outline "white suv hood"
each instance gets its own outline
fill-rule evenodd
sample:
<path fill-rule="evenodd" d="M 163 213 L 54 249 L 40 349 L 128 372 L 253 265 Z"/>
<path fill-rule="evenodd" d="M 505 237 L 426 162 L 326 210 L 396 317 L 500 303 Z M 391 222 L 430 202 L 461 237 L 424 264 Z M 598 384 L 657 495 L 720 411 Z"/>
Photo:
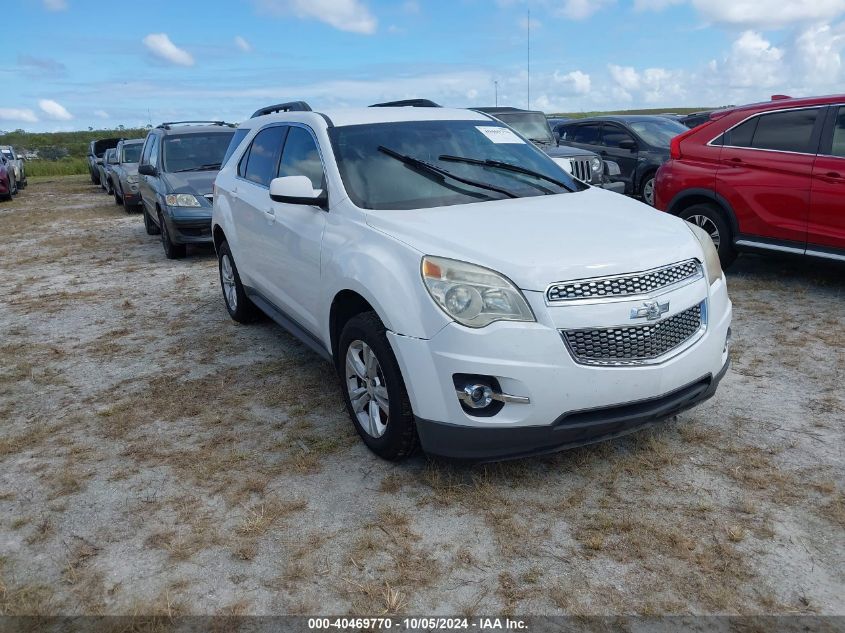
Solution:
<path fill-rule="evenodd" d="M 485 266 L 508 276 L 520 289 L 542 291 L 552 282 L 640 271 L 695 257 L 701 258 L 701 246 L 682 220 L 615 193 L 592 188 L 582 192 L 458 205 L 426 209 L 371 211 L 366 213 L 368 225 L 409 245 L 423 254 L 447 257 Z"/>

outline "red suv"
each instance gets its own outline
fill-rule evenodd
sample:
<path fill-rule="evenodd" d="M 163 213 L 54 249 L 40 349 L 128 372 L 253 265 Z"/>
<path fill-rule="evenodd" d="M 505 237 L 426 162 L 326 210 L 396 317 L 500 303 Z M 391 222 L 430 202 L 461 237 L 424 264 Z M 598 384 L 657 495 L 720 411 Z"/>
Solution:
<path fill-rule="evenodd" d="M 655 206 L 701 226 L 711 235 L 725 267 L 734 260 L 738 250 L 770 250 L 845 261 L 845 95 L 796 99 L 776 96 L 772 101 L 713 112 L 709 121 L 672 139 L 669 159 L 658 171 L 655 183 Z"/>

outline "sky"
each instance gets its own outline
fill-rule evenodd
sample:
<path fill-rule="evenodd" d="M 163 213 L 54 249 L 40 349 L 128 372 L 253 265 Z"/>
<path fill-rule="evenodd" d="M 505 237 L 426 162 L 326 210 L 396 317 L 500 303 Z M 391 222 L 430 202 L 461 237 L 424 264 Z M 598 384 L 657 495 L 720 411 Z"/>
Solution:
<path fill-rule="evenodd" d="M 89 0 L 3 0 L 5 20 L 13 16 L 13 36 L 3 28 L 3 62 L 0 66 L 0 130 L 51 131 L 156 124 L 166 120 L 203 119 L 241 121 L 261 106 L 291 100 L 307 100 L 315 110 L 368 105 L 378 101 L 422 97 L 453 107 L 499 105 L 535 108 L 550 112 L 574 112 L 610 109 L 718 106 L 765 100 L 775 93 L 802 96 L 844 92 L 845 0 L 226 0 L 148 0 L 136 2 Z"/>

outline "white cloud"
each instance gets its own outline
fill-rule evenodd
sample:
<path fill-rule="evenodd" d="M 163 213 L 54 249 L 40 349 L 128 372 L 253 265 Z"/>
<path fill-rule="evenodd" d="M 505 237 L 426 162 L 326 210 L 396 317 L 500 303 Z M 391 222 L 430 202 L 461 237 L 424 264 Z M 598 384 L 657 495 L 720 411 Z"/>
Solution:
<path fill-rule="evenodd" d="M 66 0 L 43 0 L 43 5 L 46 10 L 54 12 L 67 10 L 68 6 Z"/>
<path fill-rule="evenodd" d="M 794 45 L 794 56 L 798 74 L 803 80 L 811 85 L 842 85 L 837 79 L 842 77 L 842 62 L 840 52 L 845 44 L 845 28 L 840 24 L 837 32 L 830 24 L 811 25 L 797 35 Z"/>
<path fill-rule="evenodd" d="M 110 117 L 109 113 L 103 110 L 99 109 L 93 112 L 93 114 L 97 117 L 101 119 L 109 119 Z"/>
<path fill-rule="evenodd" d="M 74 118 L 72 114 L 63 106 L 54 100 L 48 99 L 41 99 L 38 103 L 39 107 L 50 119 L 67 121 Z"/>
<path fill-rule="evenodd" d="M 632 67 L 628 66 L 626 67 L 610 64 L 608 67 L 611 77 L 622 89 L 629 92 L 639 89 L 640 85 L 640 77 L 638 72 Z"/>
<path fill-rule="evenodd" d="M 166 33 L 151 33 L 143 38 L 143 42 L 150 52 L 155 56 L 170 63 L 183 66 L 193 66 L 195 62 L 193 56 L 185 50 L 178 47 L 172 42 Z"/>
<path fill-rule="evenodd" d="M 0 108 L 0 120 L 34 123 L 39 120 L 35 113 L 31 109 L 17 108 Z"/>
<path fill-rule="evenodd" d="M 674 5 L 682 4 L 687 0 L 634 0 L 634 11 L 659 11 Z"/>
<path fill-rule="evenodd" d="M 590 75 L 579 70 L 575 70 L 565 74 L 562 74 L 557 71 L 554 72 L 553 77 L 557 83 L 565 85 L 569 88 L 568 92 L 576 94 L 588 94 L 591 89 L 591 79 Z"/>
<path fill-rule="evenodd" d="M 234 38 L 235 45 L 242 51 L 245 52 L 252 52 L 252 46 L 246 39 L 239 35 Z"/>
<path fill-rule="evenodd" d="M 615 0 L 564 0 L 557 9 L 556 13 L 564 17 L 574 20 L 581 20 L 589 17 L 601 10 L 611 5 L 615 4 Z"/>
<path fill-rule="evenodd" d="M 779 28 L 793 25 L 797 23 L 825 21 L 833 19 L 845 12 L 845 0 L 750 0 L 691 0 L 694 7 L 706 18 L 716 23 L 750 29 Z"/>
<path fill-rule="evenodd" d="M 724 60 L 722 74 L 731 88 L 746 87 L 772 88 L 778 86 L 784 77 L 782 62 L 784 55 L 782 50 L 774 46 L 759 33 L 752 31 L 745 31 L 733 42 L 730 52 Z"/>
<path fill-rule="evenodd" d="M 377 28 L 377 20 L 364 3 L 359 0 L 254 0 L 259 9 L 275 15 L 293 14 L 301 18 L 309 18 L 319 20 L 339 30 L 362 34 L 374 34 Z"/>

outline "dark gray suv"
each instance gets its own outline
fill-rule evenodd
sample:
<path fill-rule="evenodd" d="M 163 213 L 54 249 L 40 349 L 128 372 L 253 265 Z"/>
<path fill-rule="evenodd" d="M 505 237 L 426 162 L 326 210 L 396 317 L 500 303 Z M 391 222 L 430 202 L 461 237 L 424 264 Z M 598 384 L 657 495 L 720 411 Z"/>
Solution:
<path fill-rule="evenodd" d="M 212 243 L 211 228 L 212 198 L 213 183 L 234 133 L 234 125 L 218 121 L 185 121 L 164 123 L 151 130 L 145 139 L 138 168 L 140 192 L 146 232 L 151 235 L 160 234 L 166 258 L 175 259 L 185 257 L 187 244 L 208 244 Z"/>

